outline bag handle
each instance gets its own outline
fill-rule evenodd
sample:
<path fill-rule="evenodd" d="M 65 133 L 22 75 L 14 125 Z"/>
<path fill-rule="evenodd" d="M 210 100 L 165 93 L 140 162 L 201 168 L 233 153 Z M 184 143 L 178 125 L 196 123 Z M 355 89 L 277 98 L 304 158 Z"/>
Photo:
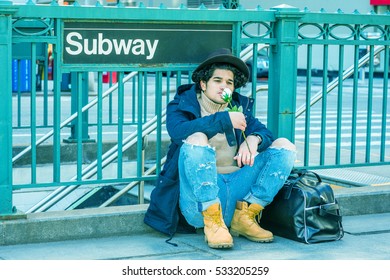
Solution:
<path fill-rule="evenodd" d="M 288 186 L 288 190 L 285 194 L 284 198 L 287 199 L 289 199 L 290 195 L 291 195 L 292 187 L 298 183 L 303 177 L 309 175 L 313 175 L 316 177 L 317 181 L 316 185 L 317 185 L 323 182 L 320 176 L 316 173 L 312 171 L 310 171 L 306 169 L 293 169 L 288 179 L 285 184 Z M 319 191 L 314 187 L 305 185 L 310 188 L 311 188 L 317 192 Z M 296 177 L 293 175 L 297 175 L 297 177 Z"/>
<path fill-rule="evenodd" d="M 337 204 L 326 204 L 324 205 L 320 205 L 319 214 L 321 216 L 329 218 L 338 222 L 340 222 L 342 221 L 342 217 L 337 210 L 339 210 L 339 205 Z M 336 209 L 336 212 L 332 212 L 330 211 L 335 211 Z"/>
<path fill-rule="evenodd" d="M 320 176 L 316 173 L 312 171 L 310 171 L 306 169 L 294 169 L 292 172 L 292 174 L 296 174 L 299 176 L 290 182 L 294 183 L 296 183 L 301 180 L 304 176 L 309 175 L 314 175 L 314 177 L 316 177 L 318 184 L 322 182 L 322 180 Z"/>

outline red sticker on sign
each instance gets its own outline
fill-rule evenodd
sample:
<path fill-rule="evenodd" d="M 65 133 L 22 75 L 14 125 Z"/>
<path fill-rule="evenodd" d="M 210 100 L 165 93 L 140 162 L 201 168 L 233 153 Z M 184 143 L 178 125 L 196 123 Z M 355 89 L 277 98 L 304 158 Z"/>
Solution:
<path fill-rule="evenodd" d="M 373 5 L 390 5 L 390 0 L 370 0 L 370 4 Z"/>

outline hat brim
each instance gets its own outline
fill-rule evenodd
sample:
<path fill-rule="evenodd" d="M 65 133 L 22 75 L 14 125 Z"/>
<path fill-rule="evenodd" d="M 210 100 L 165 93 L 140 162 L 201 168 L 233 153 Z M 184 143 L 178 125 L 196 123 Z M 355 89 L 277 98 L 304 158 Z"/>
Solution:
<path fill-rule="evenodd" d="M 225 55 L 220 55 L 214 56 L 208 59 L 207 59 L 198 66 L 194 71 L 192 77 L 193 82 L 194 80 L 194 75 L 201 70 L 210 65 L 216 63 L 225 63 L 230 64 L 237 68 L 248 80 L 249 76 L 249 69 L 245 63 L 239 58 L 236 57 L 232 55 L 228 55 L 224 54 Z"/>

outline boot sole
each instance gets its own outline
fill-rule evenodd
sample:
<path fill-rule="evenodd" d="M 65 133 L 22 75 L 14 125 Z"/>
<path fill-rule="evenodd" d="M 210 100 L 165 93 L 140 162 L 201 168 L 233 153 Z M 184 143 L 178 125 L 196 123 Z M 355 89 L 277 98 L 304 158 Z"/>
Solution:
<path fill-rule="evenodd" d="M 205 241 L 208 245 L 210 248 L 217 249 L 225 249 L 232 248 L 234 245 L 234 243 L 219 243 L 217 244 L 209 243 L 206 236 L 205 237 Z"/>
<path fill-rule="evenodd" d="M 256 238 L 252 237 L 240 232 L 232 230 L 230 230 L 230 234 L 233 236 L 237 237 L 242 236 L 246 238 L 251 241 L 261 243 L 268 243 L 272 242 L 274 238 L 273 237 L 263 238 Z"/>

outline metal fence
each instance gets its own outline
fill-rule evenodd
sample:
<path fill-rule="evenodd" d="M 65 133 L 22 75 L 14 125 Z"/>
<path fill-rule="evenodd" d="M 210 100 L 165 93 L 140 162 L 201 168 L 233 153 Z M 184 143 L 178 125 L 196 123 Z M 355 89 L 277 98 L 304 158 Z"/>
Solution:
<path fill-rule="evenodd" d="M 387 116 L 388 106 L 389 30 L 389 15 L 383 16 L 381 20 L 376 21 L 377 15 L 360 15 L 356 10 L 354 14 L 346 15 L 340 10 L 335 14 L 317 15 L 309 13 L 304 16 L 304 22 L 299 23 L 299 43 L 302 53 L 297 59 L 306 58 L 306 87 L 301 107 L 297 109 L 297 123 L 301 118 L 304 123 L 300 137 L 296 136 L 296 142 L 304 142 L 304 166 L 355 166 L 389 161 L 389 145 Z M 313 77 L 314 56 L 321 56 L 320 66 L 322 70 L 320 82 L 317 85 Z M 311 108 L 303 114 L 303 108 Z M 331 61 L 331 55 L 337 57 Z M 333 76 L 334 80 L 328 81 Z"/>
<path fill-rule="evenodd" d="M 390 22 L 390 15 L 363 15 L 356 12 L 349 14 L 340 11 L 333 13 L 304 11 L 284 5 L 268 10 L 244 10 L 208 9 L 202 5 L 199 9 L 189 9 L 183 6 L 176 9 L 169 9 L 163 6 L 157 8 L 135 7 L 82 7 L 76 3 L 72 6 L 36 5 L 32 2 L 18 6 L 1 0 L 0 69 L 1 98 L 0 109 L 0 215 L 14 212 L 15 193 L 19 190 L 50 190 L 49 194 L 35 201 L 25 212 L 45 211 L 53 209 L 73 209 L 80 206 L 105 186 L 114 184 L 114 193 L 97 207 L 111 206 L 132 190 L 137 188 L 138 198 L 136 203 L 144 203 L 144 184 L 155 180 L 164 162 L 165 149 L 169 142 L 164 126 L 166 104 L 172 98 L 177 86 L 188 82 L 195 63 L 165 62 L 146 65 L 139 63 L 64 63 L 64 22 L 86 23 L 97 22 L 115 26 L 128 24 L 185 25 L 202 26 L 222 24 L 231 26 L 231 45 L 234 53 L 239 54 L 248 62 L 267 59 L 268 73 L 266 79 L 258 77 L 259 63 L 251 63 L 251 81 L 240 93 L 252 96 L 256 101 L 256 114 L 277 136 L 290 138 L 298 146 L 298 167 L 321 168 L 389 163 L 389 135 L 387 122 Z M 184 52 L 178 45 L 175 52 Z"/>

